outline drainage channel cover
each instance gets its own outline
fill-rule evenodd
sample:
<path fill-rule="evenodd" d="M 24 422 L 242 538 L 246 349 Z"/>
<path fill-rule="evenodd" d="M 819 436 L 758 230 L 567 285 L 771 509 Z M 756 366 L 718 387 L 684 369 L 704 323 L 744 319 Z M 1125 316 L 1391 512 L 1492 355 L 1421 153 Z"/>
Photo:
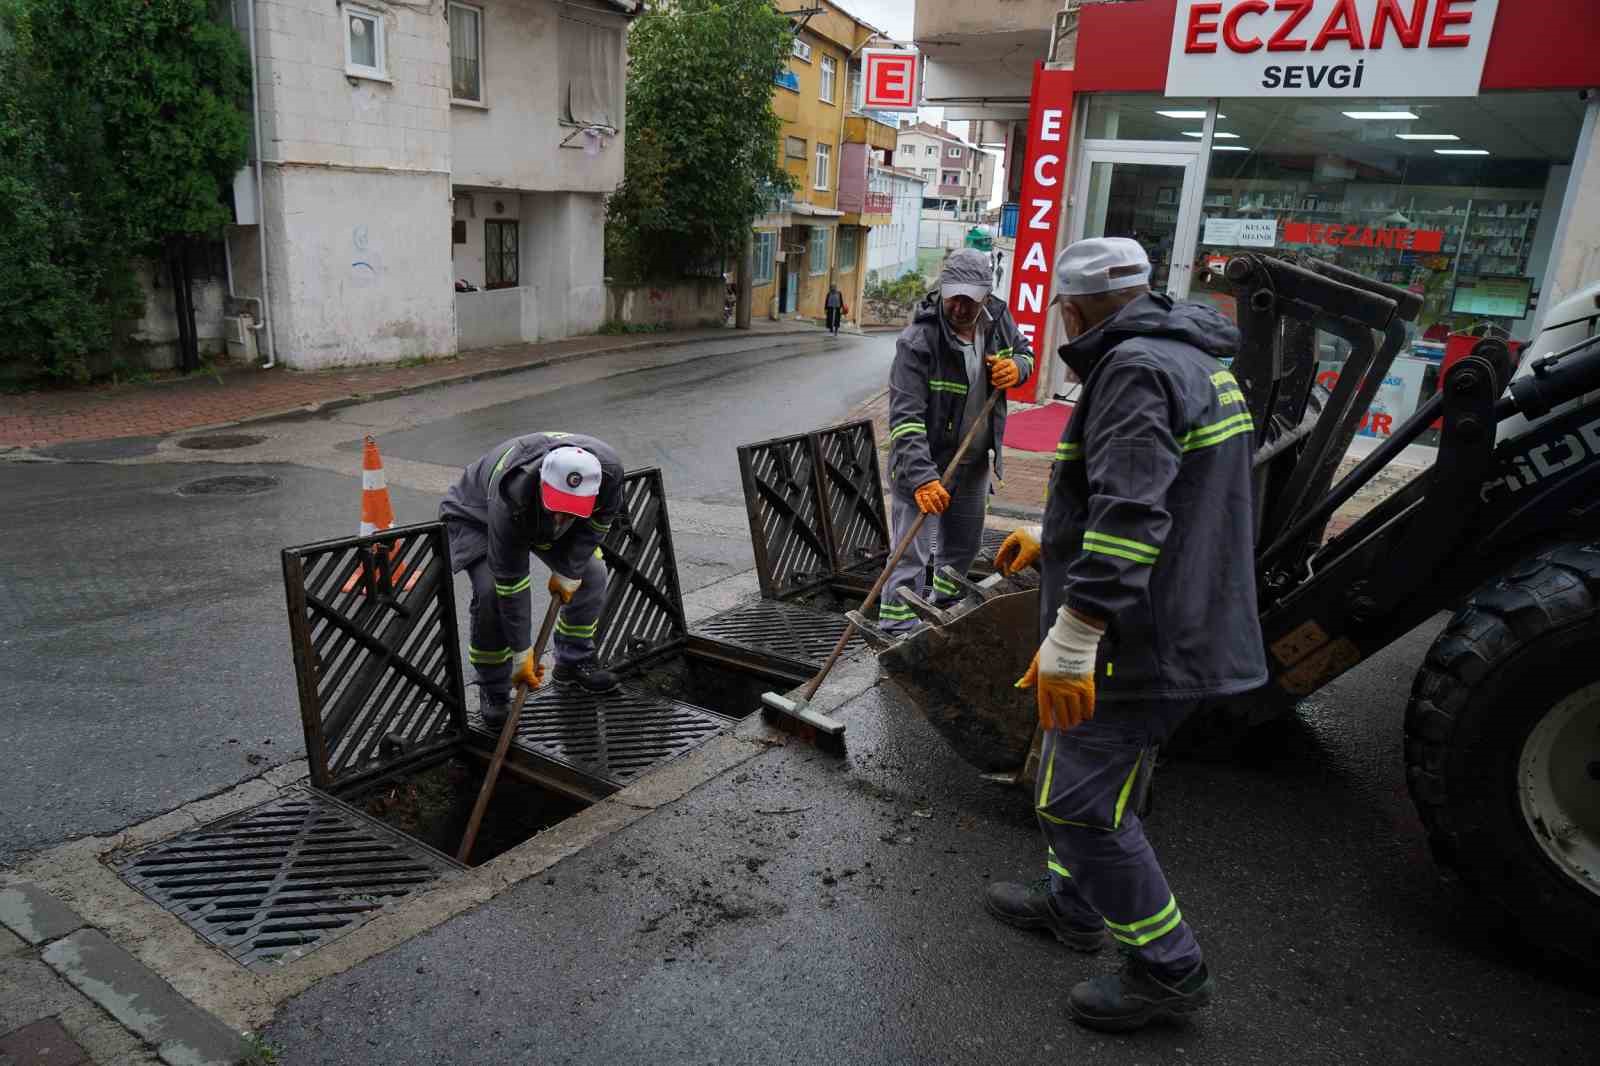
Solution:
<path fill-rule="evenodd" d="M 250 434 L 211 434 L 184 438 L 177 442 L 179 447 L 192 450 L 230 450 L 253 446 L 266 440 L 266 436 Z"/>
<path fill-rule="evenodd" d="M 686 753 L 733 724 L 730 719 L 695 706 L 647 694 L 625 685 L 608 693 L 592 694 L 574 685 L 556 684 L 539 689 L 524 705 L 513 746 L 538 757 L 558 762 L 604 785 L 620 789 L 650 769 Z M 474 711 L 473 725 L 487 730 Z"/>
<path fill-rule="evenodd" d="M 844 615 L 817 611 L 780 601 L 762 600 L 730 609 L 699 622 L 693 628 L 694 634 L 765 654 L 785 658 L 809 670 L 819 669 L 848 625 Z M 860 645 L 860 638 L 854 635 L 848 648 Z"/>
<path fill-rule="evenodd" d="M 297 789 L 277 799 L 148 848 L 112 865 L 120 876 L 237 961 L 255 971 L 265 971 L 294 960 L 365 923 L 384 907 L 454 874 L 458 868 L 447 859 L 326 796 Z"/>
<path fill-rule="evenodd" d="M 191 496 L 236 495 L 251 495 L 265 492 L 277 486 L 279 482 L 276 477 L 260 475 L 224 475 L 188 482 L 177 489 L 178 495 Z"/>

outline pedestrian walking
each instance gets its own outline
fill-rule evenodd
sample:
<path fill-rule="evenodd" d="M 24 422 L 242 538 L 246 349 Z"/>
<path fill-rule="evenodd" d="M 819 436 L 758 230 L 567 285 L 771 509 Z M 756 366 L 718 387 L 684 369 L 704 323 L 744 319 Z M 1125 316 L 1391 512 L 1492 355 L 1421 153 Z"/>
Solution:
<path fill-rule="evenodd" d="M 844 306 L 843 294 L 831 283 L 824 303 L 826 319 L 826 327 L 831 334 L 837 336 L 840 328 Z"/>
<path fill-rule="evenodd" d="M 1127 238 L 1099 238 L 1075 242 L 1057 259 L 1056 298 L 1068 341 L 1059 351 L 1083 389 L 1057 450 L 1043 523 L 1013 532 L 996 557 L 1003 573 L 1041 562 L 1041 645 L 1019 687 L 1035 689 L 1043 740 L 1035 812 L 1047 846 L 1047 874 L 1036 883 L 992 883 L 985 898 L 990 912 L 1014 926 L 1051 931 L 1068 948 L 1092 954 L 1113 938 L 1131 951 L 1121 972 L 1081 981 L 1070 992 L 1068 1010 L 1082 1025 L 1109 1031 L 1130 1031 L 1160 1017 L 1194 1012 L 1210 1003 L 1216 986 L 1143 830 L 1138 811 L 1157 748 L 1203 699 L 1252 690 L 1267 679 L 1255 595 L 1251 485 L 1252 425 L 1241 390 L 1217 359 L 1236 353 L 1240 332 L 1215 310 L 1149 291 L 1150 263 L 1141 246 Z"/>
<path fill-rule="evenodd" d="M 531 634 L 530 554 L 550 568 L 547 591 L 563 603 L 554 631 L 555 681 L 602 693 L 617 686 L 615 675 L 597 666 L 596 624 L 605 599 L 607 576 L 598 548 L 622 506 L 623 466 L 614 449 L 596 438 L 571 433 L 537 432 L 506 441 L 469 466 L 439 507 L 449 540 L 452 573 L 467 572 L 471 583 L 469 657 L 480 687 L 479 708 L 486 725 L 497 729 L 507 718 L 513 682 L 538 687 L 545 677 L 542 665 L 532 661 Z"/>
<path fill-rule="evenodd" d="M 889 632 L 907 632 L 916 625 L 916 615 L 899 597 L 899 589 L 908 588 L 942 606 L 953 605 L 962 591 L 936 572 L 947 564 L 964 575 L 978 552 L 992 474 L 1003 475 L 1001 452 L 1007 405 L 999 401 L 948 486 L 940 478 L 972 422 L 982 413 L 991 390 L 1012 388 L 1026 381 L 1034 369 L 1031 348 L 1013 320 L 1005 303 L 991 294 L 992 280 L 988 256 L 967 248 L 952 254 L 941 267 L 939 287 L 920 302 L 898 339 L 890 376 L 890 463 L 892 540 L 897 543 L 921 512 L 929 516 L 887 581 L 879 603 L 879 627 Z"/>

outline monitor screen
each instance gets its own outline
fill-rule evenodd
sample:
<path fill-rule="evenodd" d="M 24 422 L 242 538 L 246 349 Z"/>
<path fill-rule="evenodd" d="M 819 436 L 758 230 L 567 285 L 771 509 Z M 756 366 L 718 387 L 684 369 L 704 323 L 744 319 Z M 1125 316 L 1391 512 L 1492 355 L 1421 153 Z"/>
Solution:
<path fill-rule="evenodd" d="M 1464 275 L 1457 279 L 1451 305 L 1451 312 L 1479 317 L 1522 318 L 1527 314 L 1531 297 L 1533 279 L 1529 277 L 1510 276 Z"/>

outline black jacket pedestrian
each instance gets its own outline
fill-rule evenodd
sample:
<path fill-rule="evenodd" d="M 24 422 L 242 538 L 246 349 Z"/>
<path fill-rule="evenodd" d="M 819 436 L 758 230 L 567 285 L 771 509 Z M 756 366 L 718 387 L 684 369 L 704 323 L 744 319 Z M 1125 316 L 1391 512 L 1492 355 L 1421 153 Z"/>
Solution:
<path fill-rule="evenodd" d="M 1248 691 L 1265 682 L 1266 670 L 1255 592 L 1251 476 L 1254 434 L 1243 396 L 1230 372 L 1216 360 L 1238 351 L 1238 328 L 1211 308 L 1148 293 L 1059 351 L 1084 385 L 1055 457 L 1043 527 L 1041 633 L 1052 624 L 1062 603 L 1109 622 L 1095 674 L 1098 700 L 1189 699 Z"/>

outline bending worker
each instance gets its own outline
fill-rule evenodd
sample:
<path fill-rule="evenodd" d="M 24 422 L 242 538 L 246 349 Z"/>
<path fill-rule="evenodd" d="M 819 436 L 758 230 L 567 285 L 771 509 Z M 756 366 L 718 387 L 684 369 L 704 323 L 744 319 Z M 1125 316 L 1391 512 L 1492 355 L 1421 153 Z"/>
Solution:
<path fill-rule="evenodd" d="M 595 628 L 605 598 L 606 571 L 597 550 L 622 504 L 623 464 L 610 446 L 594 438 L 575 434 L 546 432 L 524 435 L 501 444 L 468 467 L 440 505 L 450 545 L 452 573 L 467 571 L 471 582 L 469 658 L 478 679 L 480 712 L 487 726 L 499 729 L 507 717 L 513 682 L 536 687 L 543 682 L 544 666 L 533 661 L 531 642 L 530 552 L 550 569 L 547 591 L 563 603 L 554 631 L 555 681 L 577 683 L 590 692 L 602 692 L 616 687 L 616 676 L 596 665 Z"/>
<path fill-rule="evenodd" d="M 932 561 L 932 601 L 945 607 L 960 599 L 961 591 L 936 574 L 946 564 L 965 575 L 979 549 L 989 490 L 992 451 L 994 476 L 1002 476 L 1001 444 L 1006 416 L 1005 401 L 999 401 L 948 486 L 940 476 L 993 389 L 1008 389 L 1026 381 L 1034 368 L 1031 347 L 1017 328 L 1004 302 L 991 295 L 992 273 L 988 255 L 975 249 L 960 249 L 948 257 L 940 273 L 940 288 L 923 299 L 898 339 L 890 376 L 890 438 L 891 520 L 893 541 L 898 542 L 920 512 L 930 515 L 886 583 L 879 605 L 879 627 L 889 632 L 906 632 L 916 625 L 916 616 L 897 596 L 903 586 L 928 599 L 929 565 Z"/>
<path fill-rule="evenodd" d="M 1050 931 L 1070 949 L 1092 954 L 1113 938 L 1132 950 L 1122 972 L 1079 982 L 1070 993 L 1069 1010 L 1081 1025 L 1112 1031 L 1135 1029 L 1158 1017 L 1192 1012 L 1210 1003 L 1215 984 L 1135 813 L 1158 746 L 1204 698 L 1239 693 L 1264 684 L 1266 673 L 1255 598 L 1251 487 L 1252 427 L 1243 394 L 1217 359 L 1236 353 L 1239 331 L 1215 310 L 1149 291 L 1150 262 L 1138 242 L 1122 237 L 1078 241 L 1061 253 L 1056 266 L 1056 298 L 1068 341 L 1059 352 L 1084 389 L 1057 450 L 1043 524 L 1013 532 L 996 558 L 1006 574 L 1041 560 L 1041 646 L 1019 687 L 1035 689 L 1043 742 L 1035 810 L 1047 844 L 1047 876 L 1032 884 L 995 883 L 987 891 L 988 910 L 1013 926 Z"/>

